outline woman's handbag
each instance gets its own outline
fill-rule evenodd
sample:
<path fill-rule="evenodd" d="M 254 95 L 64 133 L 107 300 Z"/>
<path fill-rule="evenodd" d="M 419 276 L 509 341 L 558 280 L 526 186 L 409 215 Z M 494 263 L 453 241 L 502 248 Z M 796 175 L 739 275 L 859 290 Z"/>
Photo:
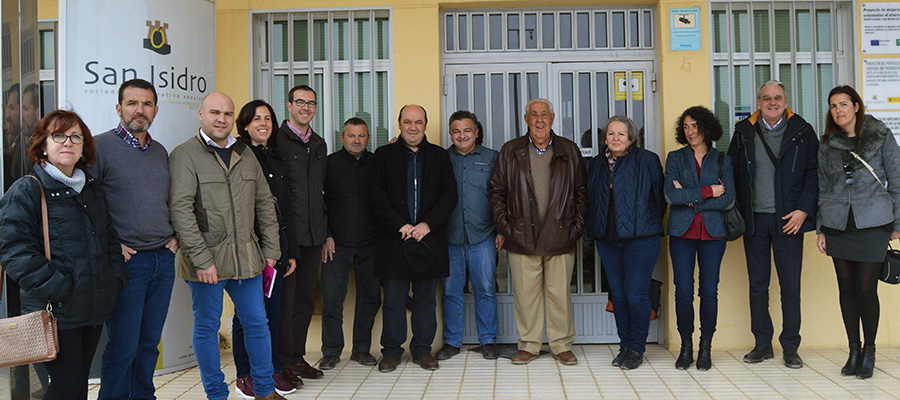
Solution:
<path fill-rule="evenodd" d="M 33 363 L 51 361 L 56 358 L 59 350 L 59 345 L 56 320 L 53 316 L 49 300 L 46 309 L 15 317 L 0 319 L 0 369 Z M 45 257 L 50 261 L 50 249 L 46 198 L 40 181 L 32 175 L 27 175 L 37 181 L 41 192 L 41 211 Z M 0 267 L 0 280 L 5 277 Z"/>
<path fill-rule="evenodd" d="M 723 211 L 727 242 L 728 241 L 733 241 L 743 236 L 746 230 L 745 222 L 738 209 L 735 208 L 736 200 Z M 722 166 L 724 162 L 724 153 L 719 152 L 719 178 L 722 179 Z"/>
<path fill-rule="evenodd" d="M 896 284 L 900 283 L 900 250 L 894 250 L 889 246 L 884 263 L 883 264 L 879 278 L 882 281 L 889 284 Z"/>

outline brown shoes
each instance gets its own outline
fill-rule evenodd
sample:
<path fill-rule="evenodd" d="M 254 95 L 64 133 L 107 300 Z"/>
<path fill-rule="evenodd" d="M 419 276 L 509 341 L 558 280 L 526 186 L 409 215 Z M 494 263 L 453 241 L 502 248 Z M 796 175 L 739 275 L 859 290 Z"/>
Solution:
<path fill-rule="evenodd" d="M 284 368 L 283 370 L 279 371 L 284 379 L 286 381 L 290 384 L 292 384 L 295 388 L 299 389 L 304 386 L 302 379 L 297 376 L 290 368 Z"/>
<path fill-rule="evenodd" d="M 287 400 L 282 396 L 277 393 L 277 392 L 274 391 L 269 394 L 265 396 L 255 396 L 255 400 Z"/>
<path fill-rule="evenodd" d="M 554 358 L 564 365 L 575 365 L 579 362 L 576 357 L 572 351 L 567 351 L 554 355 Z"/>
<path fill-rule="evenodd" d="M 527 364 L 539 356 L 523 350 L 519 350 L 516 354 L 512 359 L 512 364 L 517 365 L 523 365 Z"/>
<path fill-rule="evenodd" d="M 433 371 L 439 369 L 439 365 L 438 362 L 432 354 L 428 353 L 424 353 L 413 360 L 414 363 L 418 365 L 422 368 L 426 370 Z"/>
<path fill-rule="evenodd" d="M 394 371 L 400 363 L 400 358 L 395 356 L 383 355 L 382 360 L 379 362 L 378 367 L 379 372 L 385 373 Z"/>
<path fill-rule="evenodd" d="M 309 379 L 320 379 L 324 377 L 324 373 L 322 371 L 315 368 L 309 365 L 305 360 L 301 360 L 301 361 L 297 363 L 290 366 L 290 369 L 302 378 Z"/>

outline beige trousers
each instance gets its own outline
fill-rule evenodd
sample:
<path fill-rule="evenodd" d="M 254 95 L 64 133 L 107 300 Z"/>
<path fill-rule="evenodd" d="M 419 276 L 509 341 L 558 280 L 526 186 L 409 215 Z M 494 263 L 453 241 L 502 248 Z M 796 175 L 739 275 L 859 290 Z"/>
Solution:
<path fill-rule="evenodd" d="M 539 354 L 543 339 L 544 323 L 546 314 L 546 329 L 551 351 L 554 354 L 570 351 L 575 338 L 574 322 L 571 297 L 570 283 L 575 261 L 575 252 L 554 256 L 521 255 L 509 251 L 509 262 L 514 289 L 515 321 L 519 336 L 518 348 L 536 355 Z"/>

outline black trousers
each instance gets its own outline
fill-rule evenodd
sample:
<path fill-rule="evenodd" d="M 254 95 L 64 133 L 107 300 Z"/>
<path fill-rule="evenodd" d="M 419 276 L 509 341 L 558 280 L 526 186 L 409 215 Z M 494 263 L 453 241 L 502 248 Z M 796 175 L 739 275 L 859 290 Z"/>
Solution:
<path fill-rule="evenodd" d="M 431 345 L 435 337 L 437 327 L 436 314 L 436 289 L 437 279 L 423 279 L 419 280 L 401 279 L 382 279 L 384 297 L 382 309 L 383 317 L 383 324 L 381 341 L 383 354 L 399 357 L 403 354 L 402 344 L 406 341 L 407 331 L 406 306 L 407 296 L 411 286 L 413 291 L 412 312 L 410 319 L 411 328 L 413 335 L 410 345 L 410 354 L 415 358 L 431 351 Z"/>
<path fill-rule="evenodd" d="M 88 378 L 93 357 L 101 336 L 103 325 L 98 325 L 72 329 L 58 330 L 59 342 L 59 353 L 56 360 L 44 363 L 50 377 L 50 383 L 44 396 L 43 400 L 67 400 L 71 399 L 80 400 L 87 399 L 88 387 Z"/>
<path fill-rule="evenodd" d="M 310 324 L 315 308 L 314 298 L 318 277 L 322 245 L 317 246 L 300 246 L 300 258 L 297 262 L 297 267 L 291 275 L 284 278 L 283 290 L 281 298 L 281 311 L 279 332 L 278 356 L 282 369 L 303 360 L 306 350 L 307 336 Z"/>

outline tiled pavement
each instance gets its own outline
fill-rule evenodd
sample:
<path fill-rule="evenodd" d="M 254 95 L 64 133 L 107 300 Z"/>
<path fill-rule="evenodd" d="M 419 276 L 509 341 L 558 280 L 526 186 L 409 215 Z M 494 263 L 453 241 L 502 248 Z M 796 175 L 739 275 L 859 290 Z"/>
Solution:
<path fill-rule="evenodd" d="M 694 369 L 679 371 L 674 368 L 674 355 L 659 345 L 648 346 L 644 364 L 638 369 L 626 372 L 609 365 L 617 350 L 617 346 L 601 345 L 583 345 L 573 349 L 581 363 L 570 367 L 558 365 L 548 353 L 526 366 L 512 366 L 508 359 L 484 360 L 479 353 L 464 351 L 449 360 L 441 361 L 439 371 L 428 372 L 411 363 L 407 353 L 397 371 L 385 374 L 350 361 L 346 353 L 334 371 L 326 371 L 325 380 L 305 380 L 305 387 L 286 397 L 290 399 L 579 399 L 862 399 L 900 399 L 900 348 L 878 349 L 875 376 L 867 380 L 840 376 L 839 370 L 848 356 L 845 350 L 800 350 L 806 366 L 799 370 L 785 369 L 777 352 L 774 359 L 755 365 L 745 364 L 739 351 L 713 351 L 713 369 L 702 373 Z M 156 377 L 158 399 L 205 399 L 198 369 L 193 368 Z M 230 399 L 242 399 L 234 390 L 234 367 L 230 352 L 222 352 L 222 364 L 232 392 Z M 99 386 L 92 385 L 88 399 L 96 399 Z M 307 360 L 318 360 L 319 353 L 310 353 Z"/>

